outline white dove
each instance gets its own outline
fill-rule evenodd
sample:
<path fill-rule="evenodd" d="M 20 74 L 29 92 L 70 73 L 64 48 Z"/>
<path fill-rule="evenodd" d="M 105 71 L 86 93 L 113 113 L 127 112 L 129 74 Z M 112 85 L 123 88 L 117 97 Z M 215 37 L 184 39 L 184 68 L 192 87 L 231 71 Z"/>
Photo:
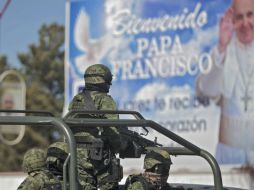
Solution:
<path fill-rule="evenodd" d="M 74 41 L 76 45 L 77 48 L 83 52 L 85 53 L 75 58 L 75 65 L 82 74 L 84 73 L 87 67 L 93 64 L 97 64 L 101 62 L 99 61 L 104 57 L 111 46 L 109 45 L 112 38 L 111 39 L 110 35 L 106 34 L 102 37 L 97 39 L 91 39 L 89 29 L 90 25 L 90 21 L 88 16 L 84 10 L 81 10 L 77 18 L 74 30 Z"/>

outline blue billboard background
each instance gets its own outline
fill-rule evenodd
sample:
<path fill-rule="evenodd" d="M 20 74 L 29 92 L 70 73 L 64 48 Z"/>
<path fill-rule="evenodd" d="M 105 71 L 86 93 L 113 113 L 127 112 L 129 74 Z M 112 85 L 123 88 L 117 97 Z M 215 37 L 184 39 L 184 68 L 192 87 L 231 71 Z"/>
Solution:
<path fill-rule="evenodd" d="M 88 65 L 100 63 L 107 65 L 112 71 L 114 78 L 110 93 L 116 101 L 119 109 L 140 111 L 146 118 L 155 120 L 164 126 L 214 154 L 218 140 L 218 133 L 220 114 L 220 110 L 217 106 L 206 99 L 201 102 L 196 94 L 196 81 L 198 76 L 209 72 L 212 65 L 211 51 L 216 46 L 218 39 L 218 24 L 221 17 L 231 4 L 231 0 L 198 1 L 194 0 L 145 0 L 119 1 L 107 0 L 103 1 L 97 0 L 81 0 L 77 1 L 70 1 L 67 7 L 67 20 L 68 30 L 67 34 L 66 79 L 66 96 L 65 106 L 67 107 L 73 96 L 84 87 L 83 74 Z M 172 142 L 165 141 L 161 142 L 166 145 L 179 146 Z"/>

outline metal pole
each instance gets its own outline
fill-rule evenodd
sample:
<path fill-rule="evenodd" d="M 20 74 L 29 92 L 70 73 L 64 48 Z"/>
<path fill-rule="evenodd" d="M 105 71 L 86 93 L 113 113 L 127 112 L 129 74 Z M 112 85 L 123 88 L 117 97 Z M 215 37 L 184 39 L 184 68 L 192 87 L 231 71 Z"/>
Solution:
<path fill-rule="evenodd" d="M 77 165 L 76 146 L 76 142 L 74 137 L 69 127 L 60 119 L 52 117 L 31 116 L 0 116 L 0 124 L 17 125 L 21 125 L 19 124 L 26 125 L 53 125 L 57 127 L 64 135 L 67 141 L 69 148 L 69 152 L 71 156 L 70 159 L 70 169 L 69 174 L 70 190 L 77 190 L 78 188 L 78 184 Z"/>

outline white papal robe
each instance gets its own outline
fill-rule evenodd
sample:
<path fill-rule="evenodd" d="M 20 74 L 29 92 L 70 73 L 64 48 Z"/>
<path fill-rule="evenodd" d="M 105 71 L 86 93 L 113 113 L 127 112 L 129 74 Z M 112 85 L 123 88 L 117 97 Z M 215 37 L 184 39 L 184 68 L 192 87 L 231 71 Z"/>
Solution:
<path fill-rule="evenodd" d="M 214 64 L 211 71 L 206 75 L 201 75 L 198 79 L 198 89 L 203 94 L 218 100 L 221 97 L 221 121 L 219 139 L 219 143 L 216 157 L 219 163 L 230 164 L 250 164 L 254 165 L 254 89 L 254 41 L 248 45 L 244 45 L 239 42 L 234 35 L 224 54 L 219 54 L 217 47 L 213 50 L 212 56 Z"/>

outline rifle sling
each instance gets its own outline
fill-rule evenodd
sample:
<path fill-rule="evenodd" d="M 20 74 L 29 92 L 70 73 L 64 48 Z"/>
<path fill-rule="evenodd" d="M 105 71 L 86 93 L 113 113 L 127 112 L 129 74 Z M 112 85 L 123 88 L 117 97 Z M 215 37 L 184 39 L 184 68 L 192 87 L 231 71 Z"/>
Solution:
<path fill-rule="evenodd" d="M 84 99 L 84 106 L 85 104 L 84 109 L 87 110 L 97 110 L 97 108 L 96 108 L 93 100 L 90 93 L 86 91 L 83 91 Z"/>

